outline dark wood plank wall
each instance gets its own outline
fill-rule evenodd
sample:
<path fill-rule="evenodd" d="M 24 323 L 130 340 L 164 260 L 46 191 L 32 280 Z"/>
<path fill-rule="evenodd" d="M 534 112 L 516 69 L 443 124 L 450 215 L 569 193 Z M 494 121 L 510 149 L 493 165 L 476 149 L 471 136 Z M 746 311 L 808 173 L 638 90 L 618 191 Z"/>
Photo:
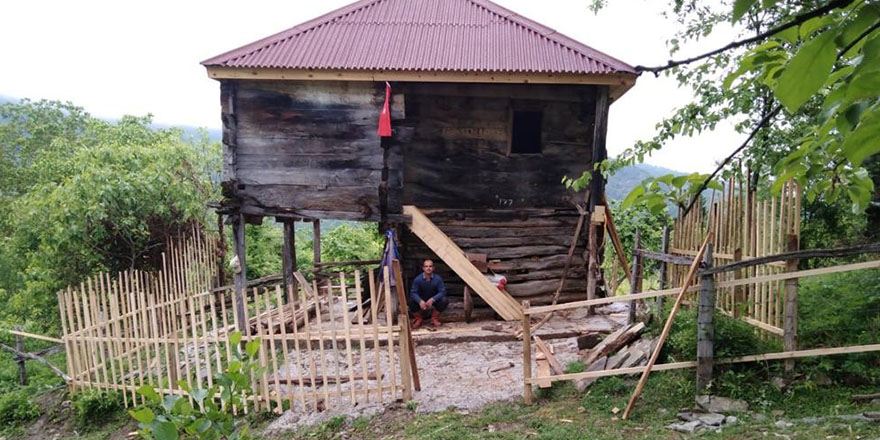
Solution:
<path fill-rule="evenodd" d="M 484 85 L 413 84 L 405 86 L 407 123 L 413 130 L 413 139 L 403 145 L 404 163 L 403 203 L 419 207 L 465 251 L 487 254 L 497 272 L 508 277 L 508 291 L 519 300 L 527 299 L 537 304 L 550 302 L 561 278 L 566 256 L 578 218 L 572 202 L 583 202 L 583 194 L 574 194 L 561 184 L 562 175 L 577 176 L 590 168 L 595 92 L 593 87 L 569 87 L 530 85 Z M 508 155 L 510 116 L 513 109 L 542 110 L 542 155 Z M 417 274 L 424 258 L 433 258 L 453 297 L 462 295 L 463 283 L 419 239 L 402 228 L 401 238 L 405 272 L 410 276 Z M 582 238 L 579 243 L 561 300 L 584 299 L 586 290 L 585 264 L 582 258 L 586 241 Z"/>
<path fill-rule="evenodd" d="M 382 177 L 383 153 L 376 131 L 378 116 L 384 100 L 384 85 L 361 82 L 247 81 L 238 81 L 235 86 L 236 144 L 234 154 L 235 179 L 234 192 L 245 212 L 302 214 L 307 217 L 379 221 L 379 186 Z M 398 149 L 392 149 L 388 159 L 389 172 L 389 212 L 400 213 L 403 161 Z M 399 120 L 404 116 L 402 95 L 397 94 L 394 101 L 392 117 Z"/>

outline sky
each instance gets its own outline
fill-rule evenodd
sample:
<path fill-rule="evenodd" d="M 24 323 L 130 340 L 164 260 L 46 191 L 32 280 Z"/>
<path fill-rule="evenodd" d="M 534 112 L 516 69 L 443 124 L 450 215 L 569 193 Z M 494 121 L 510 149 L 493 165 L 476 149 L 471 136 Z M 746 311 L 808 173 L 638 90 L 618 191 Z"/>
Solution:
<path fill-rule="evenodd" d="M 155 123 L 220 128 L 219 83 L 208 78 L 200 61 L 288 28 L 342 6 L 351 0 L 323 0 L 177 1 L 155 0 L 150 2 L 29 0 L 5 3 L 0 36 L 0 95 L 16 98 L 71 100 L 97 117 L 116 118 L 126 114 L 137 115 L 153 114 Z M 591 0 L 494 0 L 501 5 L 633 65 L 661 65 L 669 58 L 665 42 L 674 35 L 674 24 L 659 15 L 665 0 L 610 0 L 608 6 L 596 15 L 588 9 Z M 652 138 L 656 122 L 691 99 L 690 90 L 678 88 L 674 80 L 643 73 L 634 88 L 611 106 L 607 139 L 608 153 L 614 156 L 638 140 Z M 660 153 L 646 159 L 646 163 L 685 172 L 708 172 L 744 139 L 723 123 L 714 132 L 670 142 Z M 698 45 L 686 46 L 680 55 L 697 54 L 730 40 L 733 31 L 724 30 Z"/>

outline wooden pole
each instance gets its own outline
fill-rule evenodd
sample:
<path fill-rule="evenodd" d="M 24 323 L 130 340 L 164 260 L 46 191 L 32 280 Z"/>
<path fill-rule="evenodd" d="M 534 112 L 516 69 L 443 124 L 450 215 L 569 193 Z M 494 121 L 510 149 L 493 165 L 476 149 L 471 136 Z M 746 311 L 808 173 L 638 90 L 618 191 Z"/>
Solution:
<path fill-rule="evenodd" d="M 532 392 L 532 387 L 528 380 L 532 377 L 531 366 L 531 328 L 530 317 L 528 313 L 526 313 L 530 306 L 530 301 L 522 301 L 523 316 L 522 323 L 523 347 L 523 366 L 524 388 L 524 400 L 526 404 L 531 404 L 533 399 Z"/>
<path fill-rule="evenodd" d="M 715 329 L 713 320 L 715 308 L 715 291 L 713 275 L 701 276 L 697 328 L 697 362 L 696 393 L 697 397 L 704 392 L 712 380 L 714 353 L 714 337 Z M 713 246 L 710 242 L 705 251 L 703 262 L 706 267 L 711 267 Z"/>
<path fill-rule="evenodd" d="M 636 229 L 635 241 L 633 253 L 632 265 L 630 283 L 630 294 L 632 295 L 641 292 L 642 258 L 639 252 L 641 245 L 640 231 Z M 636 317 L 636 301 L 632 300 L 629 304 L 628 319 L 628 325 L 634 324 Z"/>
<path fill-rule="evenodd" d="M 399 304 L 399 323 L 402 316 L 404 321 L 408 321 L 409 317 L 408 305 L 400 262 L 398 259 L 392 259 L 392 267 L 393 273 L 396 280 L 396 286 Z M 416 391 L 421 391 L 420 378 L 416 361 L 411 331 L 409 331 L 409 326 L 407 326 L 407 330 L 404 336 L 407 340 L 407 348 L 408 364 L 411 369 L 411 375 L 413 386 Z"/>
<path fill-rule="evenodd" d="M 668 283 L 668 276 L 669 267 L 667 262 L 661 262 L 661 267 L 659 279 L 659 289 L 662 290 L 666 288 Z M 661 252 L 664 254 L 669 254 L 670 234 L 670 229 L 668 225 L 664 225 L 662 244 L 662 248 Z M 661 316 L 663 307 L 664 299 L 663 297 L 658 297 L 656 301 L 656 312 L 657 316 Z"/>
<path fill-rule="evenodd" d="M 648 364 L 639 381 L 622 416 L 623 419 L 628 419 L 636 400 L 644 387 L 651 370 L 657 359 L 671 329 L 673 320 L 679 309 L 690 284 L 693 280 L 694 276 L 711 238 L 711 234 L 707 234 L 705 239 L 686 276 L 663 330 L 657 342 Z"/>
<path fill-rule="evenodd" d="M 313 260 L 314 264 L 321 263 L 321 224 L 319 219 L 315 219 L 313 222 Z"/>
<path fill-rule="evenodd" d="M 15 359 L 18 365 L 19 375 L 19 379 L 20 385 L 25 386 L 28 384 L 28 380 L 25 361 L 24 357 L 16 355 Z M 19 352 L 24 352 L 23 347 L 23 343 L 21 334 L 15 334 L 16 340 L 16 350 Z M 21 326 L 16 326 L 15 330 L 21 332 Z"/>
<path fill-rule="evenodd" d="M 783 338 L 784 351 L 797 351 L 798 301 L 798 279 L 792 278 L 785 281 L 785 305 L 784 309 Z M 790 252 L 798 250 L 799 244 L 798 236 L 790 233 L 787 237 L 786 250 Z M 796 272 L 798 267 L 798 260 L 788 260 L 786 263 L 786 272 Z M 784 370 L 787 375 L 791 375 L 794 370 L 794 360 L 786 360 L 784 366 Z"/>
<path fill-rule="evenodd" d="M 290 219 L 286 218 L 282 220 L 283 228 L 282 257 L 282 265 L 283 287 L 285 292 L 292 289 L 295 293 L 298 289 L 296 284 L 296 280 L 293 274 L 297 270 L 295 240 L 295 222 Z"/>
<path fill-rule="evenodd" d="M 245 290 L 247 283 L 246 254 L 246 247 L 245 238 L 246 224 L 241 214 L 237 214 L 232 216 L 234 247 L 235 254 L 238 259 L 238 268 L 234 268 L 234 301 L 236 314 L 239 318 L 238 323 L 238 330 L 247 335 L 245 329 L 248 325 L 245 315 L 245 301 L 247 294 Z"/>

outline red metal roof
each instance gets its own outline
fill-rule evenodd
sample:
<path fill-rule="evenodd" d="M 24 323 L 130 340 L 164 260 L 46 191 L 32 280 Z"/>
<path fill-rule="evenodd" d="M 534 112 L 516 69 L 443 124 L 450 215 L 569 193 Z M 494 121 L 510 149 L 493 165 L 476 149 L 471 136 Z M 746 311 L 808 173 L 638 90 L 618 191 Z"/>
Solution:
<path fill-rule="evenodd" d="M 202 62 L 207 67 L 369 70 L 460 72 L 490 72 L 596 74 L 636 73 L 630 65 L 611 57 L 487 0 L 362 0 L 287 30 Z"/>

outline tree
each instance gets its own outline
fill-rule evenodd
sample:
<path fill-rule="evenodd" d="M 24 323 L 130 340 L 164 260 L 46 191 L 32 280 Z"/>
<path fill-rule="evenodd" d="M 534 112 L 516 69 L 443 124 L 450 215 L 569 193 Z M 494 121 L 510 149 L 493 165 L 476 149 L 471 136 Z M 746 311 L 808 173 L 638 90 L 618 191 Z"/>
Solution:
<path fill-rule="evenodd" d="M 2 195 L 7 207 L 0 216 L 0 302 L 6 305 L 0 313 L 2 318 L 43 323 L 56 323 L 55 292 L 67 285 L 77 283 L 101 270 L 115 272 L 131 268 L 147 270 L 157 268 L 167 240 L 182 232 L 203 228 L 207 223 L 206 202 L 219 196 L 216 186 L 209 178 L 219 174 L 219 146 L 205 139 L 184 139 L 180 130 L 155 130 L 150 127 L 150 118 L 123 117 L 117 124 L 96 119 L 71 104 L 25 101 L 0 105 L 0 115 L 6 115 L 0 125 L 0 151 L 4 152 L 4 178 L 13 182 Z"/>
<path fill-rule="evenodd" d="M 662 121 L 654 138 L 638 143 L 618 157 L 602 164 L 603 170 L 611 173 L 623 166 L 641 161 L 676 136 L 691 135 L 712 129 L 722 119 L 738 118 L 737 130 L 750 136 L 717 170 L 722 175 L 737 172 L 741 163 L 759 176 L 771 176 L 770 189 L 778 191 L 786 181 L 795 180 L 804 187 L 807 200 L 835 201 L 844 196 L 849 198 L 855 212 L 863 213 L 875 194 L 874 186 L 865 161 L 880 152 L 880 9 L 877 1 L 861 0 L 812 1 L 748 0 L 720 3 L 701 2 L 697 0 L 673 0 L 670 13 L 683 28 L 669 43 L 674 56 L 682 44 L 708 36 L 715 26 L 728 20 L 740 26 L 743 38 L 708 53 L 653 67 L 638 66 L 639 71 L 674 75 L 681 85 L 693 88 L 697 99 Z M 646 181 L 640 190 L 645 196 L 632 198 L 645 201 L 648 185 L 666 185 L 659 178 Z M 692 196 L 685 209 L 692 207 L 704 185 L 691 189 Z M 572 184 L 584 187 L 588 177 L 583 176 Z M 714 173 L 704 179 L 706 185 L 715 177 Z M 602 1 L 595 1 L 593 7 L 602 7 Z M 660 204 L 658 200 L 646 200 L 650 204 Z M 744 154 L 734 161 L 740 151 Z"/>

